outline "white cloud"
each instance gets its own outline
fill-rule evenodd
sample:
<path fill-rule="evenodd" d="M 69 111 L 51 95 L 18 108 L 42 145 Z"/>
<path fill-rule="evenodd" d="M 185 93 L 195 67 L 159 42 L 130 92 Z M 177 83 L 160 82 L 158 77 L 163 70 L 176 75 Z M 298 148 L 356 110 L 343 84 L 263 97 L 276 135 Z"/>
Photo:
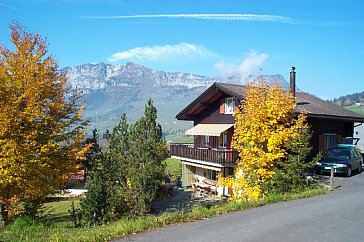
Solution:
<path fill-rule="evenodd" d="M 294 23 L 294 20 L 292 18 L 283 16 L 275 15 L 269 15 L 247 14 L 153 14 L 151 15 L 130 15 L 108 16 L 82 16 L 79 18 L 96 19 L 122 19 L 155 18 L 180 18 L 201 19 L 214 20 L 235 21 L 244 21 L 267 22 L 271 22 L 290 23 Z"/>
<path fill-rule="evenodd" d="M 229 64 L 223 62 L 217 63 L 213 66 L 219 71 L 221 78 L 229 80 L 235 82 L 245 82 L 250 75 L 256 75 L 263 64 L 269 56 L 265 53 L 258 53 L 254 51 L 250 51 L 242 62 L 238 64 Z"/>
<path fill-rule="evenodd" d="M 191 58 L 202 57 L 208 57 L 216 55 L 203 46 L 195 44 L 187 43 L 181 43 L 177 45 L 151 46 L 138 47 L 123 51 L 115 53 L 108 57 L 108 61 L 113 62 L 124 60 L 152 61 L 156 61 L 158 62 L 167 60 L 171 58 L 180 57 Z"/>

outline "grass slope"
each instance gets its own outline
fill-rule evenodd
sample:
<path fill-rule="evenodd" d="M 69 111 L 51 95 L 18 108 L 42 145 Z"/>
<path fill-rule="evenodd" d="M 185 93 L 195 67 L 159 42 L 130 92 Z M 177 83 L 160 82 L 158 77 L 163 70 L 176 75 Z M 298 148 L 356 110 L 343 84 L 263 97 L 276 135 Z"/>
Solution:
<path fill-rule="evenodd" d="M 357 113 L 364 116 L 364 104 L 360 106 L 354 105 L 349 106 L 345 107 L 345 108 L 349 110 Z"/>

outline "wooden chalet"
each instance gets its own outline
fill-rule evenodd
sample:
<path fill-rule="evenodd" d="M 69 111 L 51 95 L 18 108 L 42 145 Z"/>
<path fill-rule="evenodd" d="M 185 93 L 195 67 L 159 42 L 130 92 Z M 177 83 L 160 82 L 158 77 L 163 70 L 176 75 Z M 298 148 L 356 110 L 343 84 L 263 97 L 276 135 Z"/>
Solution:
<path fill-rule="evenodd" d="M 194 127 L 186 131 L 186 135 L 192 135 L 194 138 L 194 144 L 171 144 L 170 148 L 171 156 L 182 161 L 182 186 L 203 185 L 205 180 L 211 181 L 216 180 L 217 173 L 221 173 L 224 176 L 233 175 L 235 165 L 237 158 L 237 152 L 232 149 L 231 143 L 234 130 L 235 119 L 232 115 L 234 111 L 234 107 L 244 98 L 245 86 L 241 85 L 222 83 L 215 83 L 205 91 L 180 112 L 175 116 L 179 120 L 186 120 L 194 122 Z M 307 120 L 311 127 L 313 134 L 311 141 L 313 148 L 312 155 L 331 147 L 337 144 L 344 137 L 353 137 L 354 122 L 364 123 L 364 117 L 324 100 L 307 93 L 295 91 L 295 73 L 294 66 L 291 70 L 290 87 L 297 100 L 296 113 L 307 113 Z M 214 188 L 219 195 L 225 195 L 229 193 L 221 187 Z"/>

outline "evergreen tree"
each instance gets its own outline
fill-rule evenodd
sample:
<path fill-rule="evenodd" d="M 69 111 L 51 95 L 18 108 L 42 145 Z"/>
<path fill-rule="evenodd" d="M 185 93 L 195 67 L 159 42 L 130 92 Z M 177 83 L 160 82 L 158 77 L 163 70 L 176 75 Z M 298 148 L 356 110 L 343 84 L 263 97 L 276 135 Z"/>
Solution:
<path fill-rule="evenodd" d="M 130 154 L 129 131 L 128 133 L 129 126 L 127 122 L 127 118 L 125 114 L 123 114 L 118 124 L 115 126 L 109 139 L 109 144 L 104 162 L 104 167 L 106 175 L 108 178 L 108 190 L 110 202 L 109 206 L 109 210 L 111 219 L 115 219 L 120 217 L 126 213 L 126 201 L 129 196 L 127 193 L 127 187 L 128 175 L 133 167 L 130 163 Z"/>
<path fill-rule="evenodd" d="M 103 156 L 102 149 L 100 145 L 99 144 L 99 135 L 97 129 L 92 130 L 92 138 L 90 138 L 86 139 L 86 144 L 89 145 L 89 150 L 85 153 L 85 157 L 86 157 L 83 162 L 84 171 L 85 181 L 87 180 L 90 173 L 96 166 L 97 168 L 97 162 L 98 160 L 102 160 L 101 156 Z"/>
<path fill-rule="evenodd" d="M 165 168 L 163 161 L 168 157 L 168 151 L 165 140 L 162 135 L 162 128 L 157 122 L 157 111 L 153 104 L 151 99 L 146 103 L 144 114 L 135 124 L 130 127 L 130 136 L 129 134 L 131 165 L 132 163 L 131 172 L 129 177 L 129 190 L 136 192 L 130 197 L 129 208 L 131 215 L 139 215 L 149 211 L 151 202 L 156 196 L 156 194 L 164 178 L 164 172 Z"/>
<path fill-rule="evenodd" d="M 156 194 L 164 178 L 164 172 L 165 168 L 163 162 L 168 157 L 168 150 L 163 136 L 161 127 L 157 122 L 157 111 L 150 99 L 145 107 L 144 115 L 133 125 L 129 126 L 125 114 L 122 115 L 119 123 L 115 126 L 109 139 L 109 146 L 105 154 L 98 162 L 97 170 L 92 172 L 92 181 L 90 185 L 89 193 L 86 198 L 81 204 L 80 216 L 77 212 L 73 212 L 75 222 L 79 217 L 88 224 L 97 224 L 104 221 L 115 220 L 123 216 L 139 216 L 149 211 L 152 200 L 156 197 Z"/>
<path fill-rule="evenodd" d="M 286 144 L 287 150 L 287 156 L 277 162 L 277 166 L 271 182 L 269 190 L 279 193 L 292 191 L 296 190 L 300 190 L 312 185 L 312 182 L 307 180 L 306 172 L 313 169 L 315 165 L 320 158 L 320 154 L 315 157 L 310 161 L 308 159 L 310 154 L 312 150 L 312 146 L 310 146 L 310 140 L 313 133 L 307 128 L 298 130 L 299 134 Z"/>
<path fill-rule="evenodd" d="M 108 198 L 107 185 L 105 177 L 101 170 L 93 170 L 91 177 L 92 177 L 89 186 L 89 190 L 86 198 L 81 201 L 79 214 L 73 216 L 80 216 L 84 224 L 89 225 L 95 225 L 102 224 L 103 222 L 108 220 L 109 208 Z"/>

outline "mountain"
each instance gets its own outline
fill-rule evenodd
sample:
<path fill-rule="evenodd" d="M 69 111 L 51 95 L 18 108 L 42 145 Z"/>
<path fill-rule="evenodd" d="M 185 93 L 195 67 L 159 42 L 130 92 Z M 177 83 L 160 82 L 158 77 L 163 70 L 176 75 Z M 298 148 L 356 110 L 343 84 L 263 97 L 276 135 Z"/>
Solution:
<path fill-rule="evenodd" d="M 186 122 L 176 122 L 174 118 L 177 112 L 187 105 L 191 101 L 199 95 L 218 79 L 214 78 L 178 72 L 174 73 L 153 70 L 133 63 L 111 65 L 103 63 L 96 64 L 86 64 L 73 67 L 67 67 L 62 70 L 68 78 L 70 86 L 74 89 L 78 88 L 84 95 L 84 99 L 87 105 L 85 113 L 85 117 L 91 119 L 91 126 L 96 127 L 101 130 L 111 129 L 119 119 L 121 114 L 125 112 L 131 122 L 137 120 L 142 114 L 146 101 L 150 98 L 152 98 L 158 110 L 159 120 L 165 131 L 173 133 L 192 125 Z"/>
<path fill-rule="evenodd" d="M 175 120 L 175 115 L 216 81 L 227 82 L 217 77 L 208 77 L 186 73 L 157 71 L 130 62 L 124 65 L 120 64 L 113 65 L 104 63 L 90 64 L 85 64 L 73 67 L 67 67 L 62 70 L 68 78 L 68 84 L 74 89 L 78 89 L 83 92 L 85 101 L 87 105 L 85 112 L 85 117 L 91 120 L 91 129 L 96 127 L 102 132 L 113 127 L 119 119 L 122 113 L 126 113 L 130 122 L 134 122 L 142 115 L 146 101 L 150 98 L 152 98 L 158 110 L 158 120 L 161 124 L 165 133 L 173 133 L 182 132 L 193 125 L 189 122 L 179 121 Z M 272 83 L 278 83 L 284 88 L 290 87 L 281 75 L 264 75 L 255 78 L 261 78 Z"/>

